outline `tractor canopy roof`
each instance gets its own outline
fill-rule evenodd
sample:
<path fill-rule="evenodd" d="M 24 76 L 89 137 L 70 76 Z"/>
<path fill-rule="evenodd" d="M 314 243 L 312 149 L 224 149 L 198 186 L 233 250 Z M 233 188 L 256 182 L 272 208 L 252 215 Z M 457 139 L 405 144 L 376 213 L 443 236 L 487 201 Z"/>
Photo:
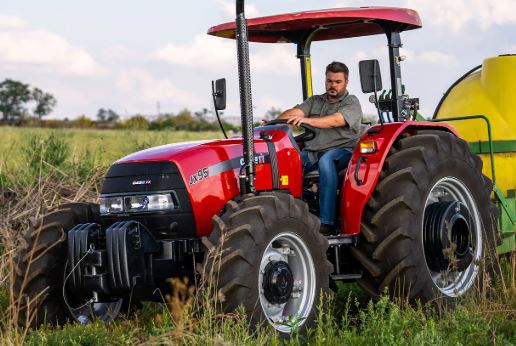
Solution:
<path fill-rule="evenodd" d="M 356 8 L 341 8 L 301 12 L 248 19 L 248 35 L 250 41 L 269 43 L 289 42 L 298 43 L 308 33 L 319 28 L 313 37 L 313 41 L 318 41 L 381 34 L 387 30 L 400 32 L 422 27 L 421 19 L 416 11 L 404 8 L 382 7 L 360 7 Z M 221 37 L 235 39 L 235 22 L 229 22 L 209 28 L 208 34 Z"/>

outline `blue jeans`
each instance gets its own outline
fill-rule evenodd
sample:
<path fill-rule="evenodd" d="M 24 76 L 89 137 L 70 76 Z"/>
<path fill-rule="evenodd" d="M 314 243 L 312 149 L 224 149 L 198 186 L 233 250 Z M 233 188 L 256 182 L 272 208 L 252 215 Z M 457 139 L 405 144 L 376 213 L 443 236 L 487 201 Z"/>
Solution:
<path fill-rule="evenodd" d="M 318 162 L 314 164 L 309 160 L 308 152 L 302 150 L 301 154 L 303 169 L 303 174 L 318 168 L 319 172 L 319 190 L 320 220 L 322 224 L 335 225 L 336 207 L 336 192 L 339 184 L 338 177 L 338 172 L 347 167 L 352 155 L 352 151 L 342 148 L 338 148 L 323 152 L 317 153 L 318 158 Z"/>

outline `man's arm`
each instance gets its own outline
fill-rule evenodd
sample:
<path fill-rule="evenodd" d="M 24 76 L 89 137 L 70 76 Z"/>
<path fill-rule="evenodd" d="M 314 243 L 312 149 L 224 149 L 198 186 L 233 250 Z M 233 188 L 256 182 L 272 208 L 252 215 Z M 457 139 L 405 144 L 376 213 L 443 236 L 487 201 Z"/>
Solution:
<path fill-rule="evenodd" d="M 318 118 L 310 118 L 304 117 L 304 114 L 301 114 L 301 116 L 293 115 L 288 118 L 288 123 L 292 124 L 296 126 L 299 126 L 304 123 L 312 126 L 318 128 L 331 128 L 342 127 L 347 124 L 342 114 L 338 112 Z"/>
<path fill-rule="evenodd" d="M 304 114 L 302 110 L 298 108 L 292 108 L 283 112 L 279 115 L 277 119 L 289 119 L 293 117 L 300 117 L 304 118 Z"/>

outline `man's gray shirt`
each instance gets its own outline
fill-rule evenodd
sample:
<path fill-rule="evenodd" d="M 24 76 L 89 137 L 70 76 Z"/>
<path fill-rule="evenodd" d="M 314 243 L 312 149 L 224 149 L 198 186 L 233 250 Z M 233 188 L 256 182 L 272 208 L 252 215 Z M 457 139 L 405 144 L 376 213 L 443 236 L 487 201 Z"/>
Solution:
<path fill-rule="evenodd" d="M 339 98 L 333 103 L 329 103 L 326 93 L 321 95 L 315 95 L 307 99 L 302 103 L 294 107 L 299 109 L 304 113 L 305 117 L 318 118 L 333 114 L 338 112 L 343 116 L 346 122 L 345 126 L 333 128 L 315 129 L 316 133 L 316 137 L 312 140 L 305 143 L 305 150 L 315 152 L 325 151 L 336 148 L 346 148 L 353 149 L 357 143 L 360 135 L 360 129 L 363 113 L 358 98 L 346 91 L 344 95 Z"/>

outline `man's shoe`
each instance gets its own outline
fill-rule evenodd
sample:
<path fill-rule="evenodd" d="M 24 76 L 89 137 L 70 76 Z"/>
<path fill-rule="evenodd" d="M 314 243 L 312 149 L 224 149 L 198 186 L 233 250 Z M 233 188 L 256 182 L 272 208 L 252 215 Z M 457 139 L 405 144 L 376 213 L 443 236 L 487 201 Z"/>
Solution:
<path fill-rule="evenodd" d="M 335 232 L 335 227 L 332 225 L 321 223 L 320 229 L 320 233 L 325 236 L 329 236 L 334 234 Z"/>

